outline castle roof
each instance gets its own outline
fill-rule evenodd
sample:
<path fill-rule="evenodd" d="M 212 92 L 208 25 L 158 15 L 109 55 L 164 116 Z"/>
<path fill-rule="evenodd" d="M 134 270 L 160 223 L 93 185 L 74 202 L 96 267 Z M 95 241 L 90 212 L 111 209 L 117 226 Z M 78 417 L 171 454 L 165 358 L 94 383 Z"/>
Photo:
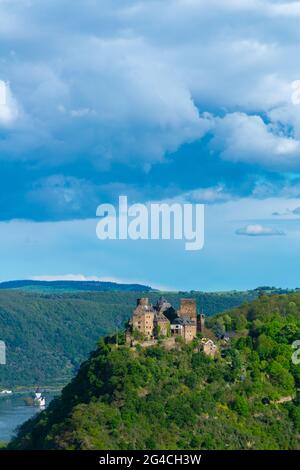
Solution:
<path fill-rule="evenodd" d="M 158 321 L 169 322 L 168 318 L 160 311 L 159 313 L 158 311 L 155 315 L 155 320 Z"/>
<path fill-rule="evenodd" d="M 133 314 L 133 316 L 138 316 L 143 315 L 147 313 L 154 313 L 155 311 L 153 307 L 148 305 L 138 305 L 134 311 Z"/>
<path fill-rule="evenodd" d="M 162 295 L 158 300 L 155 307 L 158 311 L 162 310 L 162 311 L 166 310 L 171 307 L 171 305 Z"/>
<path fill-rule="evenodd" d="M 172 322 L 172 324 L 179 325 L 188 326 L 192 326 L 196 325 L 195 321 L 192 320 L 186 317 L 176 317 Z"/>

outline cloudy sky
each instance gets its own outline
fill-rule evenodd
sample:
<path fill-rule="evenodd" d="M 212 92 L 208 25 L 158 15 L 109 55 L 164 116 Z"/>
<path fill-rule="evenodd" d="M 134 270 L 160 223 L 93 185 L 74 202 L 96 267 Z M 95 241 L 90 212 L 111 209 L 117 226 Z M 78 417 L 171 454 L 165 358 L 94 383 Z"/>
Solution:
<path fill-rule="evenodd" d="M 261 285 L 300 286 L 297 276 L 300 257 L 300 75 L 300 1 L 266 0 L 130 0 L 0 0 L 0 279 L 25 278 L 36 276 L 60 276 L 69 274 L 149 283 L 154 286 L 183 289 L 228 289 L 254 287 Z M 181 242 L 152 241 L 99 241 L 95 234 L 97 204 L 116 201 L 120 194 L 126 194 L 131 202 L 146 202 L 167 200 L 206 203 L 205 247 L 201 252 L 185 252 Z"/>

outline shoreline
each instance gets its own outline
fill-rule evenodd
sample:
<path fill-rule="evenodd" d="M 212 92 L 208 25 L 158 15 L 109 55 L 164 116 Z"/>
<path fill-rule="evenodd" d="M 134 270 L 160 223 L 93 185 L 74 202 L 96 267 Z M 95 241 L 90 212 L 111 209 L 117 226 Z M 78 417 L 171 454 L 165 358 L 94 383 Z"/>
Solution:
<path fill-rule="evenodd" d="M 0 399 L 2 398 L 6 398 L 11 397 L 17 395 L 22 395 L 28 393 L 34 393 L 37 387 L 37 386 L 30 386 L 26 387 L 24 385 L 24 388 L 22 387 L 15 389 L 8 389 L 12 391 L 12 393 L 10 394 L 1 394 L 0 392 Z M 38 388 L 43 390 L 43 392 L 61 392 L 62 390 L 66 385 L 65 383 L 64 385 L 54 386 L 38 386 L 38 387 Z"/>

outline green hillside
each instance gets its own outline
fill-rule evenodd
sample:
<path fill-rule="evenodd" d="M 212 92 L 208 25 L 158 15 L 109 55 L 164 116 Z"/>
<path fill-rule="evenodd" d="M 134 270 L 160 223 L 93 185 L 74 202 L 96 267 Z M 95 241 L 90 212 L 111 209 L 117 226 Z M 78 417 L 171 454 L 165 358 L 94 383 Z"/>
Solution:
<path fill-rule="evenodd" d="M 124 345 L 116 346 L 114 337 L 102 338 L 97 349 L 81 367 L 77 375 L 63 391 L 61 397 L 52 402 L 47 410 L 22 426 L 17 436 L 8 447 L 14 449 L 232 449 L 299 449 L 300 411 L 297 389 L 300 385 L 300 367 L 291 363 L 292 342 L 300 337 L 300 294 L 291 294 L 271 297 L 263 296 L 253 302 L 211 319 L 209 334 L 231 336 L 230 340 L 219 339 L 218 344 L 220 354 L 215 360 L 207 357 L 200 349 L 200 337 L 189 345 L 177 344 L 177 349 L 167 351 L 162 344 L 143 350 L 139 345 L 135 351 Z"/>
<path fill-rule="evenodd" d="M 86 359 L 90 351 L 94 348 L 99 337 L 115 331 L 116 327 L 122 328 L 125 321 L 129 318 L 139 296 L 148 295 L 153 302 L 157 300 L 158 292 L 145 293 L 129 291 L 89 292 L 31 292 L 20 290 L 0 290 L 0 340 L 5 341 L 7 348 L 7 366 L 0 365 L 0 388 L 39 384 L 43 385 L 65 383 L 72 377 L 82 361 Z M 197 298 L 198 308 L 203 308 L 207 315 L 211 315 L 241 303 L 250 297 L 257 295 L 255 291 L 248 292 L 208 293 L 179 294 L 171 293 L 166 296 L 178 307 L 179 298 L 185 295 Z"/>
<path fill-rule="evenodd" d="M 113 331 L 117 325 L 122 326 L 129 316 L 138 293 L 109 292 L 95 292 L 68 294 L 41 294 L 10 290 L 0 292 L 0 339 L 6 343 L 7 351 L 7 365 L 0 365 L 0 387 L 6 388 L 18 385 L 25 385 L 65 383 L 72 377 L 82 361 L 87 358 L 90 350 L 94 348 L 99 337 Z"/>
<path fill-rule="evenodd" d="M 155 303 L 160 293 L 156 292 L 115 291 L 93 292 L 84 291 L 70 292 L 62 290 L 69 288 L 64 285 L 59 293 L 52 283 L 46 283 L 52 285 L 47 287 L 48 292 L 29 291 L 21 289 L 0 290 L 0 340 L 5 341 L 7 348 L 7 366 L 0 365 L 0 388 L 9 388 L 17 386 L 65 384 L 71 379 L 83 360 L 87 358 L 90 351 L 94 348 L 99 337 L 114 332 L 117 327 L 122 328 L 125 321 L 129 318 L 136 303 L 137 297 L 147 296 Z M 192 297 L 197 300 L 198 309 L 210 316 L 241 304 L 246 301 L 256 298 L 259 290 L 242 292 L 237 291 L 212 293 L 199 292 L 179 293 L 163 293 L 176 309 L 182 296 Z"/>

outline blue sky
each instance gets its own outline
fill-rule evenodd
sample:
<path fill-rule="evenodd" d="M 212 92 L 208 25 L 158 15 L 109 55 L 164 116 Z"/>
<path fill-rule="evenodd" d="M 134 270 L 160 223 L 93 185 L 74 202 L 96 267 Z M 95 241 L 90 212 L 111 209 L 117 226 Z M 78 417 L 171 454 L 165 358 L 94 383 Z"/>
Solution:
<path fill-rule="evenodd" d="M 168 0 L 162 1 L 48 0 L 1 0 L 0 5 L 0 83 L 5 89 L 6 102 L 0 104 L 0 279 L 75 275 L 143 282 L 164 288 L 216 290 L 253 287 L 263 284 L 297 287 L 300 243 L 300 134 L 300 104 L 295 104 L 293 82 L 300 79 L 300 2 L 273 0 Z M 167 200 L 206 203 L 205 247 L 197 253 L 185 252 L 180 242 L 100 242 L 95 235 L 97 204 L 116 201 L 120 194 L 126 194 L 132 203 Z"/>

